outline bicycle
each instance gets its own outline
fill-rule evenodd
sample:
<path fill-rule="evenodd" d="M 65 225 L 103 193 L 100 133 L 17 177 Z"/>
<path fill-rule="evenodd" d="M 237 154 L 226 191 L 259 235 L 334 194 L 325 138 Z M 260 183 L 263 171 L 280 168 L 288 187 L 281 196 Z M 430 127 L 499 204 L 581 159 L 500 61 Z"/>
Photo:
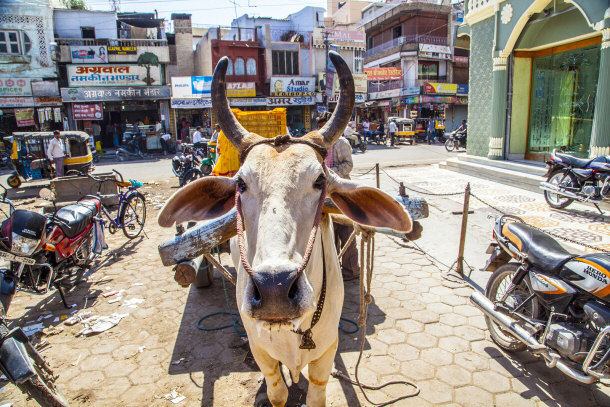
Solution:
<path fill-rule="evenodd" d="M 96 196 L 103 199 L 108 198 L 119 197 L 119 201 L 115 218 L 113 219 L 108 209 L 102 204 L 100 208 L 109 222 L 108 227 L 109 233 L 114 234 L 120 227 L 127 239 L 134 239 L 142 232 L 146 218 L 146 204 L 144 195 L 136 190 L 143 185 L 137 181 L 124 181 L 123 177 L 117 170 L 111 170 L 119 176 L 120 181 L 112 178 L 106 179 L 101 179 L 89 174 L 85 174 L 98 183 L 98 190 Z M 120 193 L 107 195 L 101 195 L 101 187 L 104 182 L 114 182 L 117 187 L 122 188 L 127 188 L 126 192 L 119 189 Z"/>

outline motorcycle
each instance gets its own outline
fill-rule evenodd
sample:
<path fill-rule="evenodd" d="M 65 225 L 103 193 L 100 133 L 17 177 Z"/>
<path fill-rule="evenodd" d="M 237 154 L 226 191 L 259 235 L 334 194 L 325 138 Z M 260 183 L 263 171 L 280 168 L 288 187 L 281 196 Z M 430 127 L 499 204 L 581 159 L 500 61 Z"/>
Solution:
<path fill-rule="evenodd" d="M 467 138 L 466 133 L 459 133 L 456 131 L 452 131 L 454 132 L 449 133 L 446 138 L 445 145 L 446 150 L 450 152 L 454 150 L 458 150 L 460 148 L 466 149 L 467 145 Z"/>
<path fill-rule="evenodd" d="M 471 302 L 483 311 L 492 340 L 501 348 L 510 352 L 527 351 L 544 359 L 548 367 L 555 367 L 571 378 L 582 383 L 590 384 L 610 378 L 610 264 L 610 255 L 597 253 L 578 256 L 567 251 L 553 238 L 514 216 L 505 215 L 497 218 L 493 233 L 494 240 L 486 252 L 491 255 L 484 269 L 493 272 L 487 283 L 485 294 L 475 291 L 470 297 Z"/>
<path fill-rule="evenodd" d="M 581 159 L 567 154 L 561 153 L 554 149 L 550 160 L 546 162 L 547 166 L 546 182 L 540 182 L 540 188 L 544 190 L 545 201 L 554 209 L 563 209 L 574 201 L 589 202 L 593 203 L 600 212 L 602 212 L 598 205 L 605 199 L 609 198 L 610 186 L 610 156 L 601 156 L 594 159 Z"/>
<path fill-rule="evenodd" d="M 200 163 L 199 165 L 199 169 L 204 176 L 210 175 L 212 171 L 215 164 L 214 160 L 215 154 L 215 146 L 210 146 L 209 150 L 208 152 L 208 147 L 209 147 L 207 142 L 196 143 L 193 147 L 194 149 L 194 154 L 198 159 Z"/>
<path fill-rule="evenodd" d="M 145 158 L 139 147 L 139 140 L 135 135 L 126 133 L 124 136 L 124 143 L 120 146 L 116 148 L 116 158 L 120 161 L 124 161 L 130 158 Z"/>
<path fill-rule="evenodd" d="M 359 148 L 362 153 L 364 153 L 367 149 L 367 143 L 363 141 L 362 140 L 363 135 L 362 137 L 358 132 L 353 132 L 352 134 L 348 135 L 343 134 L 345 135 L 344 136 L 348 141 L 352 149 Z"/>
<path fill-rule="evenodd" d="M 195 180 L 204 176 L 203 172 L 198 167 L 201 163 L 199 155 L 194 150 L 192 146 L 184 145 L 184 152 L 172 158 L 172 170 L 175 176 L 179 177 L 179 186 L 181 187 Z M 210 171 L 211 173 L 211 166 Z"/>

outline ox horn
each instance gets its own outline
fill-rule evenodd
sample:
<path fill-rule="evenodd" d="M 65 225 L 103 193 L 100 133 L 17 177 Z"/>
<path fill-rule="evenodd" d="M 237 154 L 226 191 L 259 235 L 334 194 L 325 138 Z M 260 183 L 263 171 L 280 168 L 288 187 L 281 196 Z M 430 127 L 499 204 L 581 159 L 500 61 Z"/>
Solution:
<path fill-rule="evenodd" d="M 319 130 L 319 134 L 323 137 L 324 144 L 328 149 L 335 143 L 344 131 L 351 117 L 355 101 L 355 91 L 354 82 L 351 71 L 342 57 L 334 51 L 330 51 L 329 56 L 336 69 L 340 87 L 340 94 L 337 106 L 328 122 Z"/>
<path fill-rule="evenodd" d="M 255 134 L 248 132 L 238 121 L 230 109 L 226 94 L 226 87 L 225 76 L 229 61 L 228 57 L 225 56 L 219 60 L 214 71 L 211 89 L 212 106 L 214 115 L 224 134 L 240 153 L 251 144 L 263 138 Z"/>

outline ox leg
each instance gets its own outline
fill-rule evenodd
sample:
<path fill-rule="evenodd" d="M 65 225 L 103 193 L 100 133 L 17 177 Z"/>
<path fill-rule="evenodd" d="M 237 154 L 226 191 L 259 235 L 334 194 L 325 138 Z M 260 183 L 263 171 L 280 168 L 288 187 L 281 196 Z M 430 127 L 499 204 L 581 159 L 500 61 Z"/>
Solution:
<path fill-rule="evenodd" d="M 321 407 L 326 406 L 326 388 L 332 368 L 338 344 L 338 337 L 335 341 L 320 358 L 309 363 L 308 368 L 308 376 L 309 383 L 306 404 L 309 407 Z"/>
<path fill-rule="evenodd" d="M 270 357 L 267 352 L 259 348 L 251 347 L 251 349 L 254 359 L 264 375 L 267 388 L 267 396 L 273 407 L 283 407 L 288 399 L 288 390 L 282 376 L 278 361 Z"/>

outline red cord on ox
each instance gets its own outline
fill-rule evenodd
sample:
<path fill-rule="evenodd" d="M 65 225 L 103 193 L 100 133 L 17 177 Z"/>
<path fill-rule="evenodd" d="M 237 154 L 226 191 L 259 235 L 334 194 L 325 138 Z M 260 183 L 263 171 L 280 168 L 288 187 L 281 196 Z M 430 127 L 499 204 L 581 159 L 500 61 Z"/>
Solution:
<path fill-rule="evenodd" d="M 302 274 L 308 263 L 312 253 L 319 225 L 326 196 L 327 188 L 327 181 L 325 181 L 322 186 L 321 194 L 319 200 L 316 214 L 314 222 L 303 257 L 302 261 L 297 270 L 297 278 Z M 243 216 L 241 208 L 241 202 L 238 184 L 236 185 L 235 200 L 237 223 L 237 228 L 238 244 L 241 263 L 247 273 L 251 276 L 253 276 L 254 272 L 248 261 L 244 238 L 244 231 Z M 323 161 L 322 163 L 324 174 L 327 174 L 327 170 Z"/>

